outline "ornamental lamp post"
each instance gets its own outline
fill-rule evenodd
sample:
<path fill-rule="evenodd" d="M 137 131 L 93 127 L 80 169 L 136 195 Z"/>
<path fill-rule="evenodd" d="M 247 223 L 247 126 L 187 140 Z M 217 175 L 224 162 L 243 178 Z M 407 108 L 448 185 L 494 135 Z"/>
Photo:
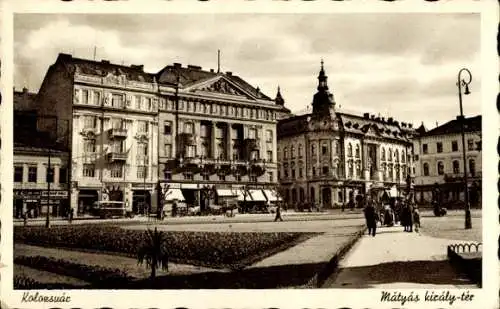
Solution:
<path fill-rule="evenodd" d="M 457 82 L 459 99 L 460 114 L 457 118 L 460 124 L 460 128 L 462 141 L 463 153 L 464 179 L 464 184 L 465 206 L 464 205 L 465 213 L 465 229 L 471 229 L 472 227 L 470 207 L 469 201 L 468 186 L 467 163 L 466 158 L 465 135 L 465 118 L 463 114 L 462 97 L 462 87 L 464 87 L 464 94 L 466 95 L 470 94 L 469 85 L 472 80 L 472 76 L 470 71 L 466 68 L 462 68 L 458 74 Z M 465 72 L 468 76 L 468 78 L 463 78 L 461 74 Z"/>

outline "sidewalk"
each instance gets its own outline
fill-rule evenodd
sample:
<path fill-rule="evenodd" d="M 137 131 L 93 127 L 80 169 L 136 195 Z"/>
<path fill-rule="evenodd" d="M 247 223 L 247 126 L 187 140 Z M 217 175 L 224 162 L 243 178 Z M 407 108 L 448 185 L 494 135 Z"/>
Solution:
<path fill-rule="evenodd" d="M 338 272 L 328 279 L 323 286 L 327 288 L 438 288 L 442 289 L 451 288 L 479 288 L 463 275 L 458 274 L 452 267 L 447 258 L 446 253 L 447 245 L 464 241 L 460 241 L 430 237 L 415 233 L 403 232 L 401 226 L 378 228 L 376 237 L 364 235 L 339 264 Z"/>

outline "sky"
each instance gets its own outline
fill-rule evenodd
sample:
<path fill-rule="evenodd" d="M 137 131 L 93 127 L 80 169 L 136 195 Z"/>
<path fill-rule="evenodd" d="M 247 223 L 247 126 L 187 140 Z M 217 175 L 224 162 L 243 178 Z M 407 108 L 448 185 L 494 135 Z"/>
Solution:
<path fill-rule="evenodd" d="M 118 64 L 143 64 L 146 72 L 155 73 L 173 62 L 202 66 L 206 70 L 217 69 L 217 50 L 221 51 L 221 71 L 232 71 L 273 99 L 279 85 L 286 106 L 294 112 L 303 113 L 311 104 L 317 85 L 317 77 L 323 60 L 330 90 L 334 94 L 337 110 L 361 115 L 366 112 L 410 123 L 417 127 L 423 122 L 428 130 L 455 118 L 459 112 L 457 81 L 459 69 L 466 67 L 472 72 L 471 95 L 463 96 L 464 110 L 466 117 L 481 114 L 480 14 L 380 13 L 329 14 L 155 14 L 151 15 L 129 14 L 16 14 L 14 20 L 14 82 L 16 89 L 26 88 L 36 93 L 49 66 L 55 62 L 58 53 L 69 53 L 76 57 L 94 59 L 94 47 L 97 60 L 105 59 Z"/>

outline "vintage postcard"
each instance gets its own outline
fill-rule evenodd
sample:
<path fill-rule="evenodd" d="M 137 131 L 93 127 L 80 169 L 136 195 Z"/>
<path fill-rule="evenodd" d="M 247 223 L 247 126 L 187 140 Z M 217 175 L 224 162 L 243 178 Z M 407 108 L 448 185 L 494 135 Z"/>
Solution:
<path fill-rule="evenodd" d="M 5 1 L 2 5 L 1 200 L 1 302 L 7 308 L 147 308 L 155 307 L 216 308 L 495 308 L 499 307 L 497 155 L 498 117 L 493 102 L 498 92 L 498 57 L 495 51 L 498 11 L 494 5 L 480 1 L 433 3 L 339 3 L 335 1 L 242 1 L 238 1 L 62 2 Z"/>

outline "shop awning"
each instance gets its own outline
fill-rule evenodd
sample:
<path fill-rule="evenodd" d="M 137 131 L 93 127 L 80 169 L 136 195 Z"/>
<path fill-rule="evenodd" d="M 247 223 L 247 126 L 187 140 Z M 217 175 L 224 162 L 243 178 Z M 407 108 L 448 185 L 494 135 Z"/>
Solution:
<path fill-rule="evenodd" d="M 233 192 L 232 190 L 228 189 L 217 189 L 216 191 L 218 196 L 221 197 L 228 197 L 232 196 L 236 197 L 238 194 Z"/>
<path fill-rule="evenodd" d="M 184 201 L 185 199 L 180 189 L 171 189 L 166 193 L 165 200 L 168 201 L 176 200 L 180 201 Z"/>
<path fill-rule="evenodd" d="M 275 191 L 269 190 L 263 190 L 264 193 L 268 201 L 271 202 L 281 201 L 282 199 L 277 195 Z"/>
<path fill-rule="evenodd" d="M 259 202 L 266 202 L 267 200 L 265 196 L 262 191 L 263 190 L 249 190 L 250 195 L 252 199 L 252 201 Z"/>
<path fill-rule="evenodd" d="M 236 196 L 238 201 L 245 201 L 244 191 L 241 189 L 233 189 L 232 191 L 234 196 Z M 245 200 L 249 201 L 251 200 L 247 193 L 247 199 Z"/>

